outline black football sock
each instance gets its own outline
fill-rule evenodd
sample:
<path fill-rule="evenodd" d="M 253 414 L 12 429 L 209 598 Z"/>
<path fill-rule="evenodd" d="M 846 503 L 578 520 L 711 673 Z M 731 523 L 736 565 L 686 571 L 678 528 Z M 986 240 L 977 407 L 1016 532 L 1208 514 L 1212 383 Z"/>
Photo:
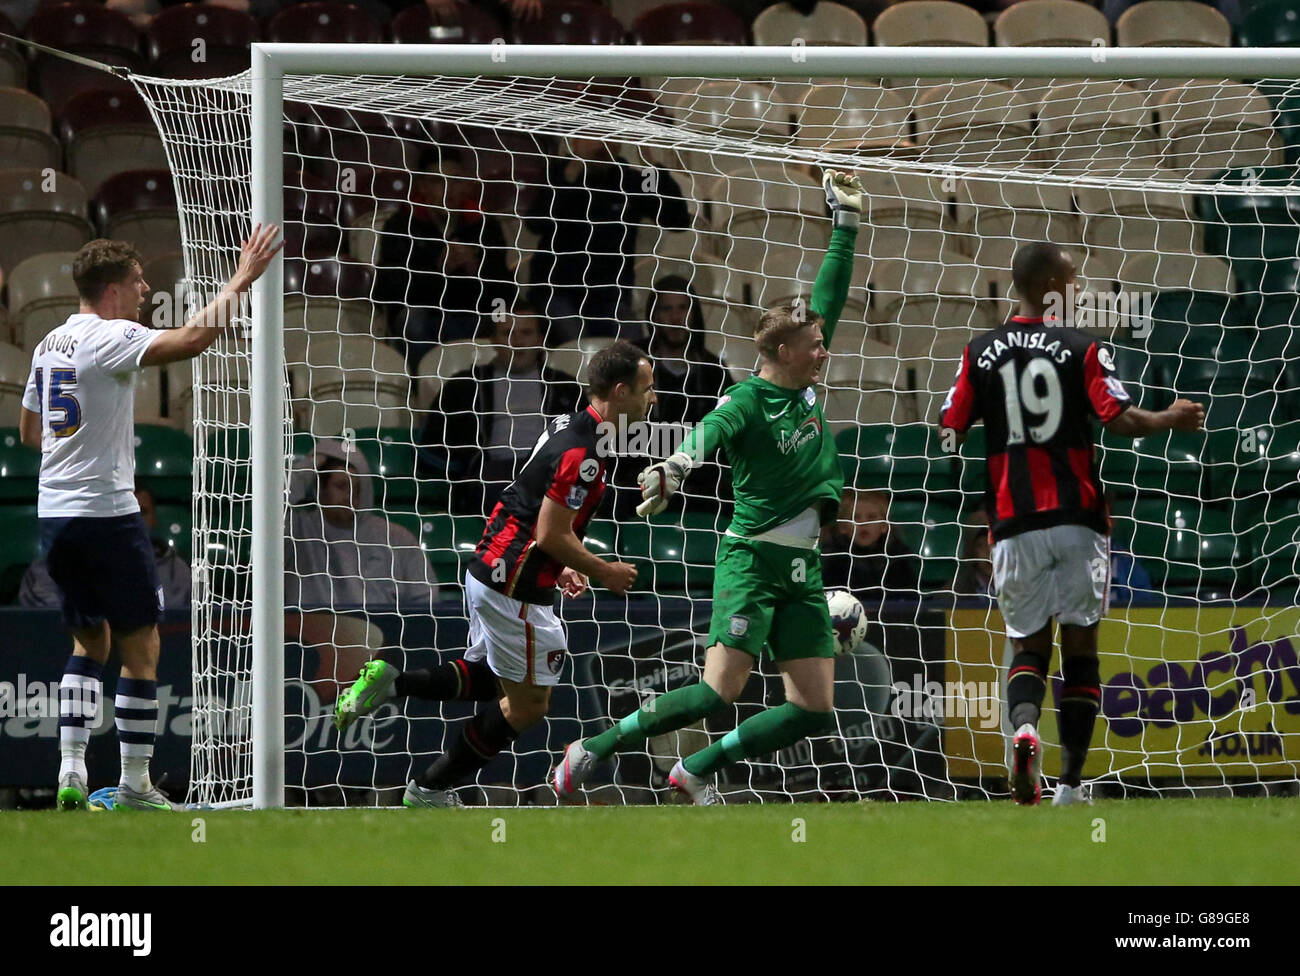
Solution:
<path fill-rule="evenodd" d="M 1039 654 L 1028 652 L 1018 652 L 1013 659 L 1007 682 L 1007 705 L 1012 731 L 1027 723 L 1037 726 L 1040 717 L 1042 702 L 1045 694 L 1047 661 Z"/>
<path fill-rule="evenodd" d="M 395 681 L 394 690 L 395 695 L 431 700 L 489 701 L 498 698 L 500 693 L 496 678 L 485 660 L 472 662 L 460 659 L 436 667 L 402 672 Z"/>
<path fill-rule="evenodd" d="M 1061 782 L 1070 786 L 1079 786 L 1100 703 L 1099 661 L 1095 656 L 1065 658 L 1062 663 L 1063 681 L 1058 705 L 1059 725 L 1062 747 Z"/>
<path fill-rule="evenodd" d="M 417 785 L 427 789 L 448 789 L 461 783 L 490 762 L 498 753 L 512 744 L 518 734 L 505 718 L 498 701 L 493 701 L 480 709 L 472 719 L 462 725 L 451 746 L 422 774 L 415 779 Z"/>

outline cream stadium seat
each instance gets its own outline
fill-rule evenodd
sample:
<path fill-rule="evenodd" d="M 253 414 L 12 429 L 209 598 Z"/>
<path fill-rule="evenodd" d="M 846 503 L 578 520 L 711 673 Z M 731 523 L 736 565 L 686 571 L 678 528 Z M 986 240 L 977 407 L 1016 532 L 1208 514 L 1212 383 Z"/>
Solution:
<path fill-rule="evenodd" d="M 59 169 L 62 161 L 61 147 L 51 132 L 51 110 L 43 99 L 22 89 L 11 87 L 0 87 L 0 158 L 8 168 Z"/>
<path fill-rule="evenodd" d="M 1030 46 L 1094 46 L 1097 39 L 1103 40 L 1102 47 L 1110 44 L 1111 29 L 1106 17 L 1096 7 L 1078 0 L 1020 0 L 999 13 L 994 23 L 994 37 L 996 45 L 1009 47 Z"/>
<path fill-rule="evenodd" d="M 1129 47 L 1148 46 L 1191 46 L 1232 47 L 1232 27 L 1226 17 L 1212 6 L 1192 0 L 1145 0 L 1130 7 L 1121 15 L 1116 24 L 1117 45 Z"/>
<path fill-rule="evenodd" d="M 922 149 L 921 159 L 928 161 L 961 163 L 967 165 L 1016 167 L 1038 164 L 1033 135 L 1033 108 L 1012 90 L 980 81 L 960 81 L 931 88 L 920 97 L 915 109 L 917 139 Z"/>
<path fill-rule="evenodd" d="M 753 22 L 752 31 L 755 45 L 789 45 L 797 39 L 808 45 L 866 45 L 868 36 L 867 24 L 858 13 L 847 7 L 829 0 L 823 0 L 815 4 L 810 14 L 806 15 L 784 2 L 774 4 L 760 12 Z"/>
<path fill-rule="evenodd" d="M 416 404 L 419 409 L 428 409 L 435 399 L 443 383 L 450 377 L 479 365 L 483 365 L 492 361 L 496 353 L 496 346 L 486 342 L 469 341 L 450 343 L 436 347 L 424 355 L 418 363 L 414 380 L 416 391 Z"/>
<path fill-rule="evenodd" d="M 1081 242 L 1081 232 L 1069 186 L 1046 183 L 1031 184 L 972 179 L 965 179 L 958 182 L 956 205 L 960 238 L 964 249 L 979 268 L 1009 269 L 1016 249 L 1026 241 L 1049 240 L 1068 248 Z"/>
<path fill-rule="evenodd" d="M 31 367 L 31 357 L 20 348 L 6 343 L 0 343 L 0 411 L 0 415 L 11 419 L 8 423 L 16 425 L 19 416 L 22 399 Z"/>
<path fill-rule="evenodd" d="M 1226 81 L 1197 80 L 1165 92 L 1156 105 L 1157 130 L 1165 143 L 1164 166 L 1197 180 L 1227 168 L 1274 165 L 1282 162 L 1282 145 L 1272 126 L 1273 110 L 1268 100 L 1255 87 Z"/>
<path fill-rule="evenodd" d="M 82 184 L 69 175 L 33 169 L 0 170 L 0 268 L 13 268 L 28 257 L 49 252 L 75 251 L 95 235 L 88 218 L 88 196 Z"/>
<path fill-rule="evenodd" d="M 1047 92 L 1039 109 L 1036 133 L 1039 155 L 1044 165 L 1058 172 L 1130 175 L 1157 165 L 1161 147 L 1155 139 L 1148 93 L 1119 82 L 1107 80 L 1091 80 L 1053 87 Z"/>
<path fill-rule="evenodd" d="M 301 416 L 302 426 L 317 436 L 338 436 L 345 428 L 410 427 L 410 384 L 403 357 L 390 347 L 367 336 L 311 333 L 306 346 L 306 369 L 298 367 L 294 385 L 307 396 L 295 404 L 295 413 Z"/>
<path fill-rule="evenodd" d="M 895 4 L 878 14 L 872 25 L 875 44 L 887 46 L 989 46 L 988 26 L 982 16 L 969 6 L 945 0 L 910 0 L 910 2 Z"/>
<path fill-rule="evenodd" d="M 10 323 L 14 341 L 30 355 L 43 337 L 79 310 L 80 300 L 71 274 L 75 251 L 61 251 L 34 256 L 23 261 L 11 270 L 8 277 Z"/>
<path fill-rule="evenodd" d="M 891 152 L 915 150 L 909 135 L 909 109 L 897 92 L 880 86 L 863 83 L 852 86 L 839 85 L 810 87 L 807 91 L 798 118 L 796 140 L 799 145 L 812 149 L 822 148 L 860 152 Z"/>

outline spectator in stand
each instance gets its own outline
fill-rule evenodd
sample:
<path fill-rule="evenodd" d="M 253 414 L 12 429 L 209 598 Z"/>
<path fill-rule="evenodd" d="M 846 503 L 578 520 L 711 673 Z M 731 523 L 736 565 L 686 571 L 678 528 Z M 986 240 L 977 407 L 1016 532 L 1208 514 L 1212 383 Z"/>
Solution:
<path fill-rule="evenodd" d="M 156 505 L 152 491 L 137 478 L 134 489 L 134 494 L 139 504 L 142 518 L 149 533 L 154 553 L 158 582 L 162 588 L 164 608 L 188 607 L 191 602 L 191 578 L 189 565 L 169 543 L 161 541 L 153 535 L 157 522 Z M 50 575 L 47 562 L 43 557 L 30 565 L 22 580 L 18 596 L 19 605 L 28 608 L 61 607 L 63 600 L 62 593 Z"/>
<path fill-rule="evenodd" d="M 994 600 L 996 593 L 993 578 L 987 514 L 982 507 L 973 512 L 975 525 L 967 530 L 964 537 L 959 565 L 952 588 L 958 597 L 987 597 Z"/>
<path fill-rule="evenodd" d="M 322 704 L 334 701 L 340 682 L 349 682 L 379 644 L 378 629 L 367 621 L 371 616 L 388 613 L 430 615 L 438 594 L 437 579 L 416 538 L 409 530 L 386 519 L 375 507 L 372 475 L 363 454 L 352 445 L 336 439 L 317 440 L 312 457 L 296 459 L 285 545 L 285 606 L 290 612 L 286 636 L 319 653 L 317 672 L 307 679 L 315 683 Z"/>
<path fill-rule="evenodd" d="M 843 493 L 838 521 L 825 529 L 823 535 L 823 578 L 826 588 L 847 588 L 860 600 L 867 611 L 877 613 L 886 600 L 916 600 L 919 596 L 920 562 L 892 528 L 888 520 L 889 495 L 881 491 L 866 491 L 850 488 Z"/>
<path fill-rule="evenodd" d="M 643 218 L 664 229 L 686 229 L 691 219 L 678 184 L 666 170 L 633 166 L 617 153 L 615 144 L 577 137 L 567 141 L 569 153 L 551 160 L 546 183 L 539 188 L 524 224 L 541 238 L 531 264 L 531 279 L 539 294 L 538 302 L 553 324 L 552 342 L 561 343 L 582 336 L 619 336 L 634 331 L 620 324 L 630 318 L 625 307 L 625 289 L 631 282 L 633 266 L 629 256 L 637 252 L 637 225 Z"/>
<path fill-rule="evenodd" d="M 421 161 L 421 172 L 413 181 L 411 206 L 399 209 L 384 223 L 381 233 L 377 289 L 378 299 L 390 304 L 389 334 L 404 341 L 411 366 L 434 344 L 475 338 L 483 315 L 509 308 L 516 290 L 506 261 L 507 249 L 499 221 L 483 213 L 460 160 L 434 151 Z"/>
<path fill-rule="evenodd" d="M 454 513 L 486 515 L 541 436 L 548 418 L 577 411 L 582 392 L 574 377 L 545 365 L 544 321 L 534 308 L 518 303 L 513 312 L 494 324 L 496 349 L 493 361 L 448 378 L 431 408 L 420 437 L 419 463 L 422 476 L 451 482 L 450 508 Z"/>

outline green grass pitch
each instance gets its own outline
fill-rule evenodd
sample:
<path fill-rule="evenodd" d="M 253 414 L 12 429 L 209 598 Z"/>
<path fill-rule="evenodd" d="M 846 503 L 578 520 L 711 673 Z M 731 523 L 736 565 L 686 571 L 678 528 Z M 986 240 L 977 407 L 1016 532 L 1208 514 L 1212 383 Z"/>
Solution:
<path fill-rule="evenodd" d="M 620 807 L 440 810 L 200 811 L 171 814 L 17 812 L 0 814 L 0 859 L 8 884 L 134 884 L 281 883 L 304 884 L 644 883 L 1141 884 L 1259 884 L 1295 882 L 1294 860 L 1277 856 L 1300 836 L 1300 806 L 1291 800 L 1206 799 L 1107 801 L 1090 808 L 1016 808 L 1011 803 L 776 805 L 706 809 Z"/>

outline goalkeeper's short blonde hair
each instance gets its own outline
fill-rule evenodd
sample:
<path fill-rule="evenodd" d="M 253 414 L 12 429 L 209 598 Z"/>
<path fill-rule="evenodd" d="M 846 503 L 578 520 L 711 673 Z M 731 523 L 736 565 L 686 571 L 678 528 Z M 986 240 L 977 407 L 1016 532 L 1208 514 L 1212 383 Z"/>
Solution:
<path fill-rule="evenodd" d="M 800 302 L 794 305 L 782 305 L 772 307 L 763 312 L 754 330 L 754 339 L 760 355 L 766 360 L 774 360 L 778 358 L 780 346 L 789 342 L 796 332 L 810 325 L 821 325 L 823 321 L 822 317 L 810 311 L 806 305 Z"/>

